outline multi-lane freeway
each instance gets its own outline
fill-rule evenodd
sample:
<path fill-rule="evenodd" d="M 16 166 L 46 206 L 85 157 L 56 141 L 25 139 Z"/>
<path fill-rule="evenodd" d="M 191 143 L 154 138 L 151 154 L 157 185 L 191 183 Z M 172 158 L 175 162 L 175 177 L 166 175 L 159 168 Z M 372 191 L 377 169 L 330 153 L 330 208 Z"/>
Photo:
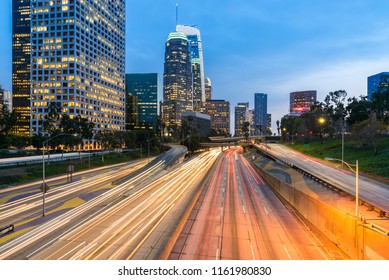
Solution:
<path fill-rule="evenodd" d="M 193 158 L 186 162 L 179 165 L 172 170 L 166 171 L 161 160 L 156 161 L 134 177 L 124 182 L 119 186 L 48 222 L 16 239 L 11 241 L 0 247 L 0 258 L 25 259 L 134 259 L 154 258 L 169 236 L 171 229 L 179 220 L 180 215 L 194 190 L 199 184 L 202 178 L 218 156 L 218 152 L 213 151 Z"/>
<path fill-rule="evenodd" d="M 214 173 L 200 197 L 169 256 L 170 259 L 245 259 L 249 260 L 262 259 L 329 259 L 333 258 L 323 244 L 302 221 L 301 219 L 291 213 L 264 182 L 242 154 L 242 148 L 233 148 L 225 152 L 218 162 Z"/>
<path fill-rule="evenodd" d="M 232 148 L 222 153 L 218 149 L 196 155 L 171 168 L 166 168 L 186 153 L 185 148 L 178 146 L 158 157 L 147 165 L 133 172 L 131 176 L 126 176 L 119 180 L 118 185 L 81 204 L 34 227 L 16 238 L 9 240 L 0 246 L 0 259 L 103 259 L 156 259 L 160 258 L 179 259 L 310 259 L 334 259 L 334 251 L 338 250 L 292 209 L 281 201 L 266 184 L 242 154 L 242 148 Z M 48 197 L 48 205 L 66 201 L 69 197 L 78 195 L 108 175 L 103 175 L 60 188 Z M 7 220 L 40 207 L 39 195 L 3 204 L 0 219 Z M 270 150 L 280 156 L 282 148 L 275 147 Z M 309 159 L 299 155 L 296 164 Z M 348 258 L 342 252 L 336 255 Z M 333 172 L 338 170 L 329 167 Z"/>
<path fill-rule="evenodd" d="M 356 182 L 355 174 L 348 170 L 336 168 L 333 165 L 327 164 L 324 161 L 313 158 L 298 152 L 280 144 L 269 144 L 267 147 L 261 146 L 266 152 L 278 158 L 283 161 L 298 167 L 309 172 L 314 175 L 335 186 L 336 186 L 350 194 L 355 195 L 356 189 Z M 389 185 L 376 181 L 371 180 L 363 176 L 359 175 L 359 181 L 358 185 L 359 193 L 359 198 L 387 213 L 389 213 Z"/>

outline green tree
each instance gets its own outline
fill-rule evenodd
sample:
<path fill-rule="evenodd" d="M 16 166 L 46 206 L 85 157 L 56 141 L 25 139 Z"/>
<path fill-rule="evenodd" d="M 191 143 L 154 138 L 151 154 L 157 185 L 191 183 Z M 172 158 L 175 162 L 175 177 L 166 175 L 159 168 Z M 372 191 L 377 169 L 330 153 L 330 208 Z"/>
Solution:
<path fill-rule="evenodd" d="M 16 147 L 19 151 L 19 153 L 26 147 L 30 145 L 31 143 L 31 141 L 30 137 L 25 136 L 13 135 L 12 136 L 12 145 Z"/>
<path fill-rule="evenodd" d="M 334 134 L 339 134 L 342 132 L 344 119 L 346 115 L 345 100 L 346 102 L 347 92 L 344 90 L 339 90 L 337 91 L 331 92 L 325 97 L 324 102 L 323 110 L 324 110 L 325 117 L 327 120 L 328 128 L 328 132 L 331 134 L 336 133 Z"/>
<path fill-rule="evenodd" d="M 354 124 L 352 131 L 352 135 L 355 140 L 361 145 L 363 144 L 372 147 L 375 155 L 377 154 L 377 140 L 378 136 L 384 132 L 387 128 L 385 124 L 381 121 L 377 119 L 376 115 L 373 115 L 366 120 Z"/>
<path fill-rule="evenodd" d="M 246 141 L 247 142 L 248 142 L 250 126 L 250 123 L 248 122 L 243 122 L 242 127 L 243 136 L 245 137 Z"/>
<path fill-rule="evenodd" d="M 62 109 L 59 103 L 54 102 L 50 104 L 48 108 L 48 112 L 44 117 L 42 121 L 42 123 L 43 131 L 48 133 L 50 137 L 52 137 L 57 134 L 61 132 L 61 125 L 62 113 Z"/>
<path fill-rule="evenodd" d="M 103 152 L 102 153 L 102 162 L 104 162 L 104 153 L 105 151 L 113 149 L 113 147 L 117 146 L 116 138 L 113 130 L 100 130 L 95 136 L 95 140 L 98 142 L 101 147 Z"/>
<path fill-rule="evenodd" d="M 348 115 L 348 117 L 346 121 L 349 126 L 351 127 L 356 123 L 366 120 L 369 118 L 372 112 L 372 103 L 367 100 L 367 97 L 363 96 L 362 95 L 359 99 L 355 97 L 349 98 L 348 100 L 348 104 L 346 108 Z"/>
<path fill-rule="evenodd" d="M 8 135 L 9 133 L 16 124 L 17 122 L 17 113 L 14 111 L 10 112 L 7 106 L 5 105 L 1 108 L 0 115 L 0 134 Z"/>

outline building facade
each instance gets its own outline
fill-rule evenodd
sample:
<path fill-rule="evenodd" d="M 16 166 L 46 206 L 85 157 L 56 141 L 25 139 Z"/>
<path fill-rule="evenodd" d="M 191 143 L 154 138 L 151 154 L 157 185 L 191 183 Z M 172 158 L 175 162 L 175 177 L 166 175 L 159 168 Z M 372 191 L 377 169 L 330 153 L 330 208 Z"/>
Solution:
<path fill-rule="evenodd" d="M 194 73 L 194 81 L 198 82 L 201 86 L 196 86 L 194 82 L 193 92 L 194 98 L 200 99 L 203 103 L 205 100 L 205 81 L 204 68 L 203 53 L 203 49 L 200 31 L 199 29 L 193 26 L 185 25 L 176 25 L 176 31 L 184 33 L 187 36 L 189 44 L 189 50 L 192 64 L 199 64 L 200 68 Z"/>
<path fill-rule="evenodd" d="M 13 109 L 17 114 L 17 123 L 12 132 L 19 135 L 26 136 L 30 136 L 30 109 L 31 91 L 30 82 L 31 78 L 30 73 L 30 68 L 31 61 L 30 57 L 31 53 L 31 0 L 13 0 L 12 3 L 12 82 L 13 104 Z"/>
<path fill-rule="evenodd" d="M 41 122 L 44 117 L 48 112 L 48 107 L 53 103 L 62 108 L 62 113 L 66 113 L 72 117 L 79 115 L 94 123 L 96 132 L 103 129 L 116 130 L 124 130 L 125 126 L 125 0 L 105 1 L 83 0 L 85 1 L 64 0 L 60 1 L 31 1 L 31 110 L 30 131 L 31 135 L 44 133 Z"/>
<path fill-rule="evenodd" d="M 267 130 L 267 94 L 263 93 L 255 93 L 254 96 L 254 117 L 255 135 L 265 135 Z"/>
<path fill-rule="evenodd" d="M 236 107 L 235 105 L 235 123 L 234 121 L 235 127 L 235 137 L 243 137 L 244 135 L 242 128 L 244 122 L 249 122 L 249 104 L 248 102 L 246 103 L 238 103 Z"/>
<path fill-rule="evenodd" d="M 266 135 L 270 135 L 274 134 L 272 132 L 272 116 L 271 114 L 267 114 L 267 131 Z"/>
<path fill-rule="evenodd" d="M 187 111 L 193 111 L 192 80 L 192 67 L 189 49 L 189 41 L 185 34 L 181 32 L 171 32 L 165 46 L 165 60 L 164 65 L 163 88 L 162 120 L 164 121 L 165 127 L 174 126 L 181 126 L 181 113 Z"/>
<path fill-rule="evenodd" d="M 383 72 L 368 77 L 368 82 L 367 80 L 368 88 L 368 100 L 371 101 L 373 97 L 373 93 L 376 92 L 377 92 L 379 85 L 389 87 L 389 72 Z"/>
<path fill-rule="evenodd" d="M 136 122 L 134 128 L 149 128 L 151 127 L 156 128 L 157 123 L 158 99 L 158 73 L 146 73 L 144 74 L 126 74 L 126 91 L 127 101 L 132 103 L 136 100 L 135 118 Z M 134 118 L 131 114 L 131 110 L 127 110 L 126 115 L 128 120 L 133 120 Z M 131 104 L 128 104 L 126 108 L 131 109 Z"/>
<path fill-rule="evenodd" d="M 11 112 L 13 110 L 12 99 L 12 95 L 10 91 L 7 91 L 1 88 L 0 89 L 0 109 L 1 111 L 4 107 L 8 108 L 6 109 Z"/>
<path fill-rule="evenodd" d="M 256 135 L 255 118 L 255 114 L 254 110 L 250 109 L 249 111 L 249 115 L 250 129 L 250 136 L 254 136 Z"/>
<path fill-rule="evenodd" d="M 198 112 L 188 111 L 182 113 L 182 122 L 187 121 L 189 125 L 199 136 L 204 137 L 208 137 L 211 132 L 211 117 L 205 114 L 200 113 Z"/>
<path fill-rule="evenodd" d="M 192 59 L 192 75 L 193 83 L 192 87 L 193 93 L 193 111 L 197 112 L 201 112 L 202 108 L 203 101 L 202 92 L 202 86 L 200 60 L 196 58 L 197 59 Z"/>
<path fill-rule="evenodd" d="M 127 93 L 126 94 L 126 122 L 125 129 L 128 130 L 132 130 L 138 128 L 139 125 L 138 98 L 137 96 Z"/>
<path fill-rule="evenodd" d="M 311 107 L 312 106 L 316 103 L 317 97 L 317 91 L 315 90 L 309 90 L 307 91 L 301 91 L 291 92 L 290 95 L 290 115 L 293 115 L 298 116 L 306 112 L 310 111 Z"/>
<path fill-rule="evenodd" d="M 230 136 L 230 102 L 223 100 L 208 100 L 203 103 L 203 113 L 210 116 L 211 120 L 210 121 L 211 129 L 215 131 L 218 135 Z"/>
<path fill-rule="evenodd" d="M 208 100 L 212 100 L 212 83 L 210 78 L 208 77 L 206 78 L 205 79 L 205 98 L 206 102 Z"/>

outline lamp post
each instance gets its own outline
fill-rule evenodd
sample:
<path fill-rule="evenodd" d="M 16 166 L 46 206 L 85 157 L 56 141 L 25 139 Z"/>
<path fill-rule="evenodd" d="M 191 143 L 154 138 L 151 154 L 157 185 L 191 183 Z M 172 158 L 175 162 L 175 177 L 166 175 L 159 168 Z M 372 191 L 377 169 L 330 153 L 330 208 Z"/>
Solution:
<path fill-rule="evenodd" d="M 358 160 L 356 160 L 356 164 L 350 164 L 342 160 L 334 158 L 326 157 L 325 160 L 332 161 L 340 161 L 348 166 L 349 169 L 356 174 L 355 189 L 355 198 L 356 202 L 355 207 L 355 215 L 358 219 L 359 213 L 358 209 L 359 205 L 359 184 L 358 179 L 359 169 Z M 351 166 L 355 166 L 355 170 L 351 167 Z"/>
<path fill-rule="evenodd" d="M 60 133 L 44 141 L 43 140 L 42 147 L 42 208 L 42 216 L 45 216 L 45 194 L 48 190 L 47 186 L 45 182 L 45 145 L 48 144 L 49 141 L 61 136 L 67 135 L 76 136 L 76 134 Z"/>
<path fill-rule="evenodd" d="M 150 139 L 145 140 L 147 141 L 148 145 L 148 161 L 149 163 L 150 149 Z"/>

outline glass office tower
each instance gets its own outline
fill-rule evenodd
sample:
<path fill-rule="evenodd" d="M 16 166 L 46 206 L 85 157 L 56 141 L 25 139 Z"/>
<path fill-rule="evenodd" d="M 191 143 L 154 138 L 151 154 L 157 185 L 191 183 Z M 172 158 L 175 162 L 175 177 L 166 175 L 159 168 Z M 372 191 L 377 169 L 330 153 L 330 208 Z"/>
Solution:
<path fill-rule="evenodd" d="M 267 94 L 263 93 L 255 93 L 254 98 L 254 126 L 256 133 L 254 134 L 259 135 L 265 135 L 267 130 Z M 262 128 L 262 132 L 260 131 Z"/>
<path fill-rule="evenodd" d="M 193 110 L 192 83 L 192 67 L 190 57 L 188 40 L 185 34 L 180 32 L 174 32 L 169 34 L 169 36 L 165 46 L 165 59 L 164 66 L 163 89 L 162 117 L 166 127 L 174 125 L 181 126 L 181 114 L 184 112 Z"/>
<path fill-rule="evenodd" d="M 31 45 L 30 43 L 31 29 L 31 11 L 30 0 L 13 0 L 12 3 L 12 66 L 12 82 L 13 104 L 13 110 L 18 114 L 17 123 L 12 132 L 19 135 L 30 136 L 30 64 Z"/>
<path fill-rule="evenodd" d="M 193 95 L 194 100 L 200 100 L 200 102 L 205 102 L 205 79 L 204 70 L 203 51 L 202 42 L 200 33 L 199 29 L 193 26 L 183 25 L 176 25 L 176 31 L 184 33 L 187 37 L 189 42 L 189 48 L 191 59 L 192 65 L 193 63 L 193 68 L 196 68 L 196 72 L 194 74 L 194 82 L 199 83 L 200 87 L 194 83 L 193 88 Z M 201 111 L 201 104 L 200 107 L 195 106 L 194 111 Z M 199 65 L 200 69 L 197 69 Z"/>
<path fill-rule="evenodd" d="M 158 103 L 157 99 L 158 89 L 158 73 L 146 73 L 144 74 L 126 74 L 126 93 L 128 97 L 130 95 L 135 97 L 137 101 L 136 103 L 137 121 L 135 128 L 155 128 L 157 124 L 157 111 Z M 128 113 L 126 118 L 133 119 Z"/>

